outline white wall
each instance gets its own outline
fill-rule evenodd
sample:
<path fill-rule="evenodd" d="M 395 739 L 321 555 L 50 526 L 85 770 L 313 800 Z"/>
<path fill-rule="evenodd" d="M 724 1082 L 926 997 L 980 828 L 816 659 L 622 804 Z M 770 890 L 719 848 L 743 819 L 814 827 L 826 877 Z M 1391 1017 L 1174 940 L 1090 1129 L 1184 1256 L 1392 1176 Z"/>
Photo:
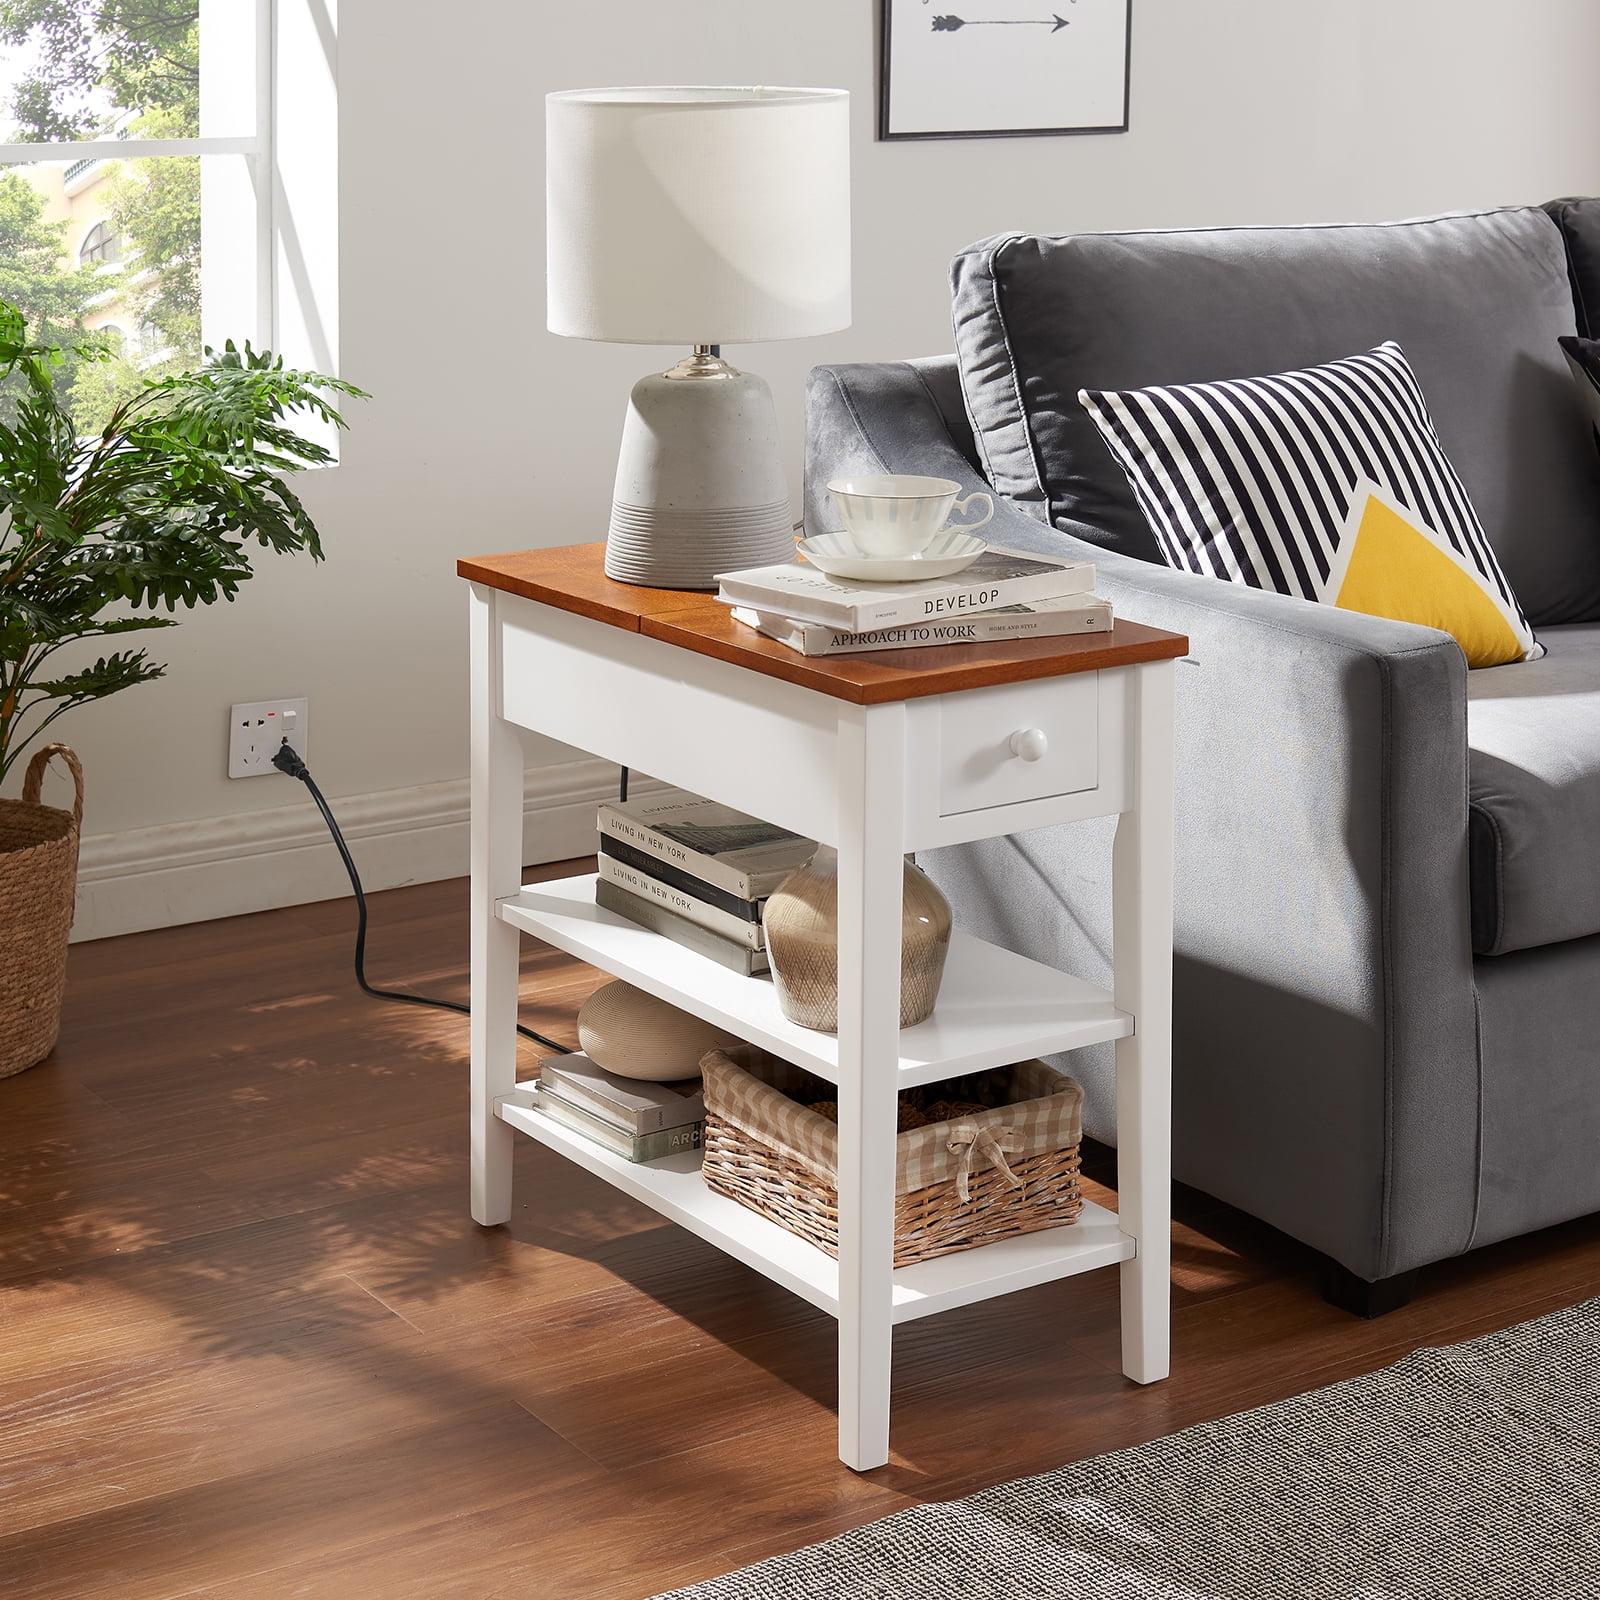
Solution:
<path fill-rule="evenodd" d="M 729 352 L 771 380 L 799 473 L 804 371 L 818 361 L 904 357 L 948 348 L 946 262 L 963 243 L 1000 229 L 1066 230 L 1155 225 L 1375 219 L 1600 190 L 1600 7 L 1591 0 L 1342 0 L 1136 0 L 1130 133 L 1082 138 L 874 143 L 876 6 L 868 0 L 571 0 L 467 0 L 450 7 L 413 0 L 340 0 L 342 339 L 344 372 L 376 394 L 355 416 L 341 466 L 303 487 L 330 550 L 326 565 L 267 561 L 239 603 L 197 615 L 153 641 L 172 663 L 169 678 L 63 720 L 90 773 L 86 832 L 97 836 L 304 803 L 286 779 L 227 780 L 223 722 L 229 702 L 282 694 L 311 696 L 314 770 L 331 796 L 365 795 L 456 780 L 465 772 L 465 597 L 452 569 L 457 555 L 602 538 L 621 409 L 630 382 L 656 362 L 647 351 L 555 340 L 542 330 L 542 96 L 549 88 L 626 82 L 791 82 L 848 86 L 855 99 L 856 326 L 834 338 Z M 86 860 L 129 861 L 156 834 L 87 843 Z M 312 892 L 289 875 L 252 884 L 249 902 Z M 181 894 L 102 927 L 186 916 Z M 316 858 L 317 887 L 337 888 L 326 853 Z"/>

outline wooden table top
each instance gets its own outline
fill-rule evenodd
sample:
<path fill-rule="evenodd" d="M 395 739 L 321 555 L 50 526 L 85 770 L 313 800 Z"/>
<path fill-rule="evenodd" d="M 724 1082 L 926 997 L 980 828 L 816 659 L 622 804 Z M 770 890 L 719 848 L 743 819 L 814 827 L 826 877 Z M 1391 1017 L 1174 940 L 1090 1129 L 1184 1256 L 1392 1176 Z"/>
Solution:
<path fill-rule="evenodd" d="M 837 698 L 868 705 L 1180 657 L 1189 650 L 1186 637 L 1118 618 L 1111 632 L 814 657 L 806 656 L 735 621 L 728 606 L 707 593 L 646 588 L 612 581 L 603 574 L 604 542 L 460 559 L 456 570 L 461 578 L 630 631 L 639 633 Z"/>

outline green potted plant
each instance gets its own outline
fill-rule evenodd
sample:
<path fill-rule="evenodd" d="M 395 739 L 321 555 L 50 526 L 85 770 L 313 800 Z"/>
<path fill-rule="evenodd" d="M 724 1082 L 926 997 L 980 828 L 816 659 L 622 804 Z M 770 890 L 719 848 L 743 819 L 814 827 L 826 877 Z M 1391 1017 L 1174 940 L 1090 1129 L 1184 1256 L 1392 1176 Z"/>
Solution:
<path fill-rule="evenodd" d="M 102 431 L 84 438 L 56 394 L 51 376 L 63 356 L 55 347 L 30 342 L 22 312 L 0 299 L 0 786 L 39 736 L 68 710 L 163 675 L 143 648 L 95 652 L 85 641 L 173 626 L 175 609 L 233 599 L 251 572 L 251 547 L 321 558 L 318 531 L 285 476 L 334 459 L 305 425 L 345 426 L 332 400 L 363 393 L 343 380 L 287 368 L 273 354 L 227 344 L 191 372 L 152 379 L 116 406 Z M 67 747 L 47 744 L 33 756 L 20 800 L 0 801 L 0 1078 L 48 1055 L 57 1035 L 75 884 L 83 774 Z M 67 758 L 78 791 L 73 814 L 37 804 L 44 763 L 58 751 Z"/>

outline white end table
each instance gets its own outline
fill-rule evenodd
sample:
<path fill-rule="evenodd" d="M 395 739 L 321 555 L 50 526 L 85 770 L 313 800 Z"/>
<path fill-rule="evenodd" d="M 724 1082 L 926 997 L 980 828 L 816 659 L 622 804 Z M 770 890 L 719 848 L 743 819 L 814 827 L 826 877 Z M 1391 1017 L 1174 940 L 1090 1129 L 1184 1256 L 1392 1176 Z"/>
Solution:
<path fill-rule="evenodd" d="M 742 627 L 709 596 L 629 587 L 604 578 L 600 543 L 460 562 L 471 587 L 472 753 L 471 1207 L 484 1226 L 510 1219 L 513 1137 L 530 1136 L 837 1317 L 839 1328 L 839 1455 L 859 1471 L 888 1461 L 892 1328 L 897 1323 L 1115 1263 L 1120 1265 L 1124 1372 L 1139 1384 L 1169 1373 L 1171 864 L 1173 660 L 1188 650 L 1185 638 L 1120 620 L 1110 634 L 807 659 Z M 516 1088 L 518 943 L 528 933 L 812 1071 L 839 1086 L 839 1260 L 704 1186 L 695 1154 L 639 1166 L 616 1157 L 541 1115 Z M 743 977 L 596 906 L 593 875 L 523 887 L 523 759 L 517 728 L 527 728 L 838 847 L 841 1023 L 837 1037 L 805 1030 L 784 1019 L 769 980 Z M 1079 1222 L 898 1269 L 892 1263 L 896 1098 L 902 1088 L 1108 1040 L 1116 1041 L 1119 1212 L 1086 1203 Z M 901 861 L 904 853 L 1115 813 L 1113 993 L 956 930 L 935 1014 L 917 1027 L 898 1029 Z"/>

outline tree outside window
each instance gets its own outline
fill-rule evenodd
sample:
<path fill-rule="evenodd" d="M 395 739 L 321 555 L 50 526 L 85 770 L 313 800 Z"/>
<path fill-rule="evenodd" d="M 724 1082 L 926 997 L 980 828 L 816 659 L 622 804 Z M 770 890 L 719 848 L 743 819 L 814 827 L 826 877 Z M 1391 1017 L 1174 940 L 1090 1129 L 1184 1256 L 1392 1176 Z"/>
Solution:
<path fill-rule="evenodd" d="M 0 291 L 27 314 L 32 336 L 64 350 L 56 380 L 81 426 L 94 430 L 144 376 L 193 366 L 200 355 L 201 159 L 193 155 L 73 160 L 68 148 L 62 160 L 0 170 Z M 9 89 L 0 117 L 14 143 L 117 138 L 154 139 L 194 138 L 199 134 L 199 0 L 0 0 L 0 79 Z M 138 327 L 137 346 L 104 330 Z M 120 262 L 121 272 L 109 278 L 105 267 Z M 108 352 L 104 359 L 85 360 L 90 352 Z"/>

